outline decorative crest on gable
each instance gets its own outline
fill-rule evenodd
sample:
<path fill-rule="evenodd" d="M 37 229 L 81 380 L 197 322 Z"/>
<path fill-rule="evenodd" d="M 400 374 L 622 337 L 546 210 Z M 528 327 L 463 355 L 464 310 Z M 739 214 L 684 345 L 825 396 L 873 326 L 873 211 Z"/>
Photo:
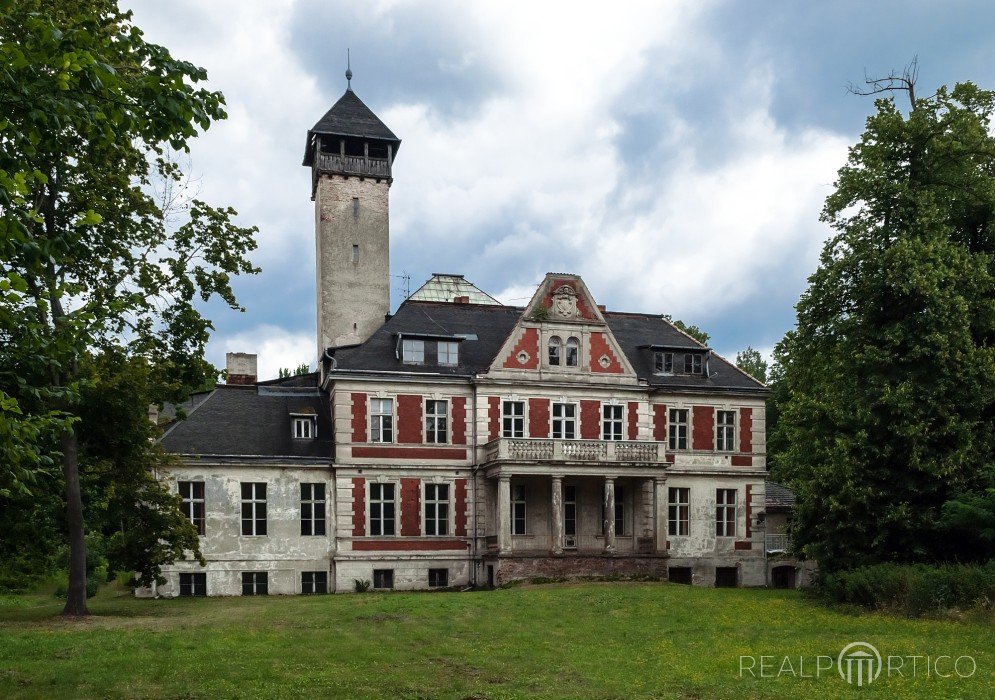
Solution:
<path fill-rule="evenodd" d="M 577 292 L 571 284 L 563 284 L 554 291 L 551 296 L 551 301 L 550 316 L 554 319 L 565 319 L 569 320 L 577 318 L 579 315 Z"/>

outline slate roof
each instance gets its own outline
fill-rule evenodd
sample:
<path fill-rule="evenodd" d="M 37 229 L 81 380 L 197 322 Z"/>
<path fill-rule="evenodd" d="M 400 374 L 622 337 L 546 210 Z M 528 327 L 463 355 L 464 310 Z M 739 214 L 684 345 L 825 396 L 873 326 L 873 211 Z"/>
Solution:
<path fill-rule="evenodd" d="M 187 412 L 187 419 L 176 421 L 159 440 L 166 450 L 175 454 L 305 458 L 331 460 L 333 439 L 332 423 L 327 408 L 327 397 L 322 396 L 316 386 L 316 375 L 311 374 L 312 386 L 293 386 L 304 381 L 301 377 L 292 378 L 285 386 L 272 382 L 251 386 L 218 385 L 213 391 L 197 395 L 181 407 Z M 296 439 L 292 437 L 292 414 L 315 414 L 317 421 L 317 437 L 313 439 Z"/>
<path fill-rule="evenodd" d="M 765 491 L 765 505 L 767 510 L 790 509 L 794 508 L 796 500 L 796 495 L 792 490 L 780 484 L 771 481 L 767 481 Z"/>
<path fill-rule="evenodd" d="M 464 376 L 485 373 L 525 310 L 521 307 L 427 302 L 407 299 L 396 313 L 365 342 L 355 346 L 339 348 L 334 351 L 335 369 L 447 374 Z M 605 312 L 606 321 L 638 375 L 652 386 L 701 391 L 740 391 L 766 393 L 766 388 L 739 370 L 731 363 L 713 353 L 709 361 L 710 377 L 681 376 L 661 376 L 653 374 L 653 346 L 706 350 L 704 346 L 681 332 L 659 315 Z M 429 364 L 417 365 L 403 364 L 397 356 L 398 333 L 432 336 L 476 335 L 476 340 L 464 339 L 459 343 L 459 366 L 451 367 Z"/>
<path fill-rule="evenodd" d="M 471 304 L 500 305 L 498 301 L 466 279 L 463 275 L 440 273 L 433 273 L 432 277 L 410 296 L 408 300 L 421 301 L 428 301 L 451 302 L 457 297 L 466 296 Z"/>

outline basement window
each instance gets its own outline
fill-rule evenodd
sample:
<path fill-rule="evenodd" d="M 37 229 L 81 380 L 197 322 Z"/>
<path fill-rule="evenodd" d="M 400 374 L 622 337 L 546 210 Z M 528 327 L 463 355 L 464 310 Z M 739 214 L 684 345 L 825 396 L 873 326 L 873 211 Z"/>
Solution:
<path fill-rule="evenodd" d="M 301 573 L 302 583 L 302 594 L 308 595 L 313 594 L 328 594 L 328 571 L 306 571 Z"/>
<path fill-rule="evenodd" d="M 438 569 L 428 569 L 428 581 L 429 587 L 436 588 L 443 588 L 448 586 L 448 569 L 442 568 Z"/>
<path fill-rule="evenodd" d="M 386 590 L 394 588 L 394 573 L 392 569 L 373 569 L 373 589 Z"/>
<path fill-rule="evenodd" d="M 196 573 L 180 573 L 179 578 L 180 585 L 179 592 L 180 596 L 207 596 L 206 583 L 206 573 L 200 572 Z"/>

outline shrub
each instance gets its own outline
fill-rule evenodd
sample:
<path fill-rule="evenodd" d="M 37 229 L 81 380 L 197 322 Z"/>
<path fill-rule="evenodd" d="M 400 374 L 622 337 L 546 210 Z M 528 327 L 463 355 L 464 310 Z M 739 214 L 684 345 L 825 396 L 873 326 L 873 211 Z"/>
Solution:
<path fill-rule="evenodd" d="M 97 577 L 87 577 L 86 584 L 86 597 L 91 598 L 97 593 L 100 583 L 100 579 Z M 59 598 L 66 598 L 68 594 L 68 583 L 64 580 L 59 583 L 55 590 L 55 596 Z"/>
<path fill-rule="evenodd" d="M 951 564 L 934 566 L 922 564 L 903 565 L 893 564 L 880 564 L 827 574 L 820 581 L 822 591 L 835 601 L 854 604 L 868 608 L 896 612 L 913 617 L 950 610 L 989 606 L 995 599 L 995 561 L 980 566 Z"/>
<path fill-rule="evenodd" d="M 369 590 L 371 586 L 371 581 L 368 580 L 354 579 L 355 592 L 361 593 L 365 592 Z"/>

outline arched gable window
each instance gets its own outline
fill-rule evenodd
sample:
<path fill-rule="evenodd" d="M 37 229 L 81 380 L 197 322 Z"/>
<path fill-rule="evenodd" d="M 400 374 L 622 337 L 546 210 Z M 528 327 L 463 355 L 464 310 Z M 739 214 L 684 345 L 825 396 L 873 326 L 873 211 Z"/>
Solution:
<path fill-rule="evenodd" d="M 571 337 L 566 341 L 565 364 L 569 366 L 577 367 L 579 363 L 579 343 L 578 339 L 574 337 Z"/>
<path fill-rule="evenodd" d="M 549 339 L 548 348 L 548 352 L 549 364 L 552 366 L 557 366 L 561 364 L 561 352 L 562 342 L 560 336 L 553 336 Z"/>

